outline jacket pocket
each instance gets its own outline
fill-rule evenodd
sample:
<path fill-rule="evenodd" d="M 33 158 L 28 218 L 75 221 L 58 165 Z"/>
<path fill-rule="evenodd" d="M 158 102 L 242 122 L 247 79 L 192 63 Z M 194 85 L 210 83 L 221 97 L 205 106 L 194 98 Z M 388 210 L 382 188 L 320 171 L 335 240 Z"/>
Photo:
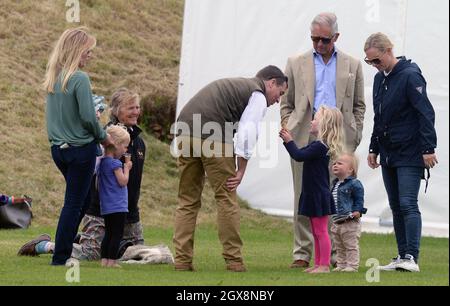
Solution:
<path fill-rule="evenodd" d="M 356 78 L 354 74 L 353 73 L 349 73 L 349 75 L 347 83 L 346 91 L 345 93 L 346 97 L 352 97 L 354 94 L 355 86 L 355 82 Z"/>
<path fill-rule="evenodd" d="M 418 127 L 414 124 L 408 124 L 406 125 L 398 126 L 390 128 L 388 134 L 390 143 L 392 144 L 405 143 L 411 140 L 415 134 L 415 131 L 416 133 Z"/>

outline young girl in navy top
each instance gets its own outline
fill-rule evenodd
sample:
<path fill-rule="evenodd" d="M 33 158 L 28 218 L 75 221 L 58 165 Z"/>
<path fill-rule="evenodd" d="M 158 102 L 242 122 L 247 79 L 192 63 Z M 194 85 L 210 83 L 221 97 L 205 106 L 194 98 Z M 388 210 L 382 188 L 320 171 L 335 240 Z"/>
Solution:
<path fill-rule="evenodd" d="M 113 145 L 110 145 L 105 148 L 105 154 L 101 161 L 97 172 L 101 214 L 104 218 L 105 222 L 105 235 L 101 247 L 101 262 L 102 266 L 111 267 L 121 267 L 117 263 L 119 246 L 122 239 L 128 208 L 128 197 L 127 186 L 129 178 L 129 173 L 133 163 L 128 159 L 124 164 L 119 160 L 126 151 L 130 141 L 130 136 L 125 127 L 118 125 L 112 125 L 107 130 L 113 141 Z"/>
<path fill-rule="evenodd" d="M 305 147 L 299 149 L 295 143 L 289 131 L 285 129 L 280 130 L 280 136 L 283 140 L 286 148 L 292 158 L 299 162 L 304 162 L 302 193 L 301 193 L 299 205 L 299 214 L 309 217 L 311 222 L 312 232 L 314 237 L 315 257 L 315 266 L 304 271 L 310 273 L 329 273 L 331 249 L 331 243 L 328 232 L 328 216 L 336 213 L 335 207 L 330 189 L 329 166 L 330 160 L 335 160 L 343 150 L 343 117 L 341 113 L 338 109 L 321 106 L 311 122 L 311 133 L 318 139 Z"/>

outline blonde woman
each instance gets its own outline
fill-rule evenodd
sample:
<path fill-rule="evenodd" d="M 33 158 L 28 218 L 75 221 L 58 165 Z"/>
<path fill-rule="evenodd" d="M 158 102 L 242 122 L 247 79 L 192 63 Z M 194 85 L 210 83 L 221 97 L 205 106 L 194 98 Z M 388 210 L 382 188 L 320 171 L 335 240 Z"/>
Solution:
<path fill-rule="evenodd" d="M 344 140 L 343 132 L 343 117 L 341 113 L 338 109 L 321 106 L 313 119 L 310 132 L 319 139 L 304 147 L 299 149 L 293 140 L 291 133 L 285 129 L 280 130 L 280 136 L 283 140 L 285 146 L 291 157 L 298 162 L 304 162 L 302 190 L 299 205 L 299 214 L 310 218 L 312 233 L 314 238 L 315 258 L 315 265 L 304 271 L 308 273 L 326 273 L 330 272 L 331 241 L 328 232 L 328 216 L 336 213 L 335 207 L 330 189 L 329 170 L 329 166 L 330 160 L 334 161 L 342 153 Z"/>
<path fill-rule="evenodd" d="M 111 122 L 107 125 L 117 124 L 121 124 L 126 127 L 131 139 L 127 152 L 131 155 L 132 167 L 129 173 L 129 178 L 127 186 L 128 196 L 128 211 L 122 239 L 120 244 L 119 255 L 123 253 L 129 245 L 144 245 L 143 229 L 140 220 L 139 207 L 140 191 L 144 164 L 146 152 L 146 147 L 144 142 L 140 135 L 142 131 L 137 124 L 140 113 L 140 100 L 138 94 L 125 88 L 120 88 L 113 93 L 110 106 L 111 116 Z M 92 182 L 90 191 L 91 199 L 89 207 L 81 222 L 82 226 L 82 231 L 78 239 L 75 239 L 73 246 L 72 257 L 79 260 L 97 260 L 101 259 L 101 246 L 105 233 L 105 222 L 100 211 L 100 202 L 95 182 Z M 55 246 L 48 234 L 43 234 L 25 244 L 19 249 L 18 256 L 38 256 L 42 254 L 53 254 Z"/>
<path fill-rule="evenodd" d="M 365 62 L 378 70 L 374 80 L 373 90 L 374 124 L 369 150 L 368 161 L 369 166 L 373 169 L 377 168 L 381 165 L 383 179 L 393 217 L 394 228 L 398 249 L 398 255 L 388 265 L 378 267 L 380 270 L 391 271 L 396 270 L 414 272 L 420 272 L 418 264 L 422 225 L 421 216 L 418 203 L 418 196 L 421 179 L 425 174 L 425 169 L 433 168 L 438 162 L 435 150 L 437 143 L 437 137 L 434 124 L 435 120 L 435 113 L 427 95 L 426 82 L 418 65 L 403 57 L 395 57 L 393 50 L 394 46 L 388 37 L 382 33 L 375 33 L 368 38 L 364 47 L 366 55 Z"/>
<path fill-rule="evenodd" d="M 102 128 L 97 120 L 93 102 L 90 81 L 88 75 L 82 71 L 91 58 L 93 49 L 96 45 L 96 39 L 87 33 L 85 28 L 67 29 L 59 38 L 48 61 L 44 85 L 47 94 L 46 117 L 48 137 L 51 144 L 51 151 L 54 162 L 63 175 L 66 181 L 65 201 L 60 215 L 56 234 L 54 254 L 52 260 L 52 265 L 64 265 L 71 256 L 72 250 L 72 244 L 81 219 L 81 212 L 88 204 L 87 197 L 94 171 L 96 156 L 96 146 L 99 141 L 105 144 L 110 143 L 106 133 Z"/>
<path fill-rule="evenodd" d="M 141 113 L 140 99 L 138 94 L 126 88 L 119 88 L 113 94 L 111 98 L 110 111 L 110 121 L 107 125 L 120 124 L 125 126 L 131 138 L 127 152 L 131 155 L 131 159 L 133 166 L 129 173 L 128 192 L 128 211 L 124 233 L 121 245 L 121 253 L 127 245 L 144 245 L 143 229 L 140 220 L 139 206 L 140 192 L 146 151 L 146 147 L 144 142 L 140 135 L 142 131 L 137 124 Z M 90 232 L 103 233 L 103 222 L 98 222 L 101 216 L 100 209 L 100 204 L 97 196 L 94 196 L 90 205 L 82 222 L 87 231 L 83 230 L 82 237 L 87 235 L 83 232 Z M 97 259 L 100 254 L 97 248 L 91 252 L 94 256 L 89 257 Z M 94 195 L 96 192 L 94 187 L 92 187 Z M 95 242 L 91 244 L 96 246 L 99 244 Z M 92 224 L 92 231 L 90 229 Z"/>

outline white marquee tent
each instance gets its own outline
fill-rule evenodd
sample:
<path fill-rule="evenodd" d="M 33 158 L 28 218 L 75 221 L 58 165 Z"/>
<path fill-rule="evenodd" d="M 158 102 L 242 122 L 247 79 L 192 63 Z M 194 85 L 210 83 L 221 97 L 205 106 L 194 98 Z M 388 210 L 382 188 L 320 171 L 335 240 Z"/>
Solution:
<path fill-rule="evenodd" d="M 363 45 L 368 35 L 380 31 L 385 33 L 395 42 L 395 55 L 405 55 L 419 64 L 428 83 L 428 94 L 436 112 L 436 126 L 438 134 L 438 153 L 439 165 L 430 172 L 432 176 L 426 195 L 423 183 L 419 198 L 423 217 L 425 234 L 449 237 L 449 148 L 448 144 L 449 114 L 449 2 L 445 0 L 319 0 L 315 1 L 297 0 L 186 0 L 185 9 L 178 105 L 178 112 L 197 91 L 212 80 L 227 77 L 251 77 L 261 68 L 271 63 L 283 69 L 289 56 L 312 49 L 309 29 L 310 23 L 315 15 L 324 11 L 334 12 L 338 17 L 340 36 L 337 47 L 362 60 L 364 56 Z M 263 129 L 256 152 L 250 162 L 244 179 L 238 191 L 240 196 L 248 201 L 252 207 L 274 214 L 285 216 L 293 216 L 293 190 L 289 158 L 277 135 L 280 127 L 279 105 L 270 108 L 266 116 L 267 128 Z M 363 229 L 389 232 L 391 228 L 377 226 L 389 219 L 387 199 L 381 177 L 381 170 L 370 170 L 365 162 L 367 154 L 373 118 L 371 91 L 373 78 L 376 71 L 364 63 L 365 87 L 367 109 L 362 143 L 357 151 L 361 161 L 360 178 L 365 186 L 366 194 L 365 200 L 368 210 Z"/>

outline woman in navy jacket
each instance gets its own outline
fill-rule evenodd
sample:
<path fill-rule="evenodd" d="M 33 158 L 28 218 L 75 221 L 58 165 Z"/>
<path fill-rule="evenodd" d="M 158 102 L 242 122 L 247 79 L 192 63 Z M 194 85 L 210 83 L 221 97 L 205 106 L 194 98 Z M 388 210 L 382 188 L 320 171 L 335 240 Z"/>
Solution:
<path fill-rule="evenodd" d="M 393 214 L 394 227 L 398 248 L 398 256 L 388 266 L 378 267 L 382 270 L 399 270 L 419 272 L 418 260 L 422 225 L 421 216 L 418 205 L 418 193 L 425 169 L 433 168 L 438 163 L 434 150 L 436 148 L 437 138 L 434 126 L 435 116 L 433 108 L 427 96 L 426 87 L 426 82 L 418 66 L 404 57 L 396 58 L 393 53 L 393 45 L 387 36 L 381 33 L 377 33 L 370 36 L 367 40 L 364 48 L 366 55 L 365 61 L 379 70 L 374 80 L 373 90 L 374 118 L 374 125 L 368 157 L 368 164 L 373 169 L 382 166 L 383 179 Z M 379 154 L 381 163 L 376 162 Z"/>

